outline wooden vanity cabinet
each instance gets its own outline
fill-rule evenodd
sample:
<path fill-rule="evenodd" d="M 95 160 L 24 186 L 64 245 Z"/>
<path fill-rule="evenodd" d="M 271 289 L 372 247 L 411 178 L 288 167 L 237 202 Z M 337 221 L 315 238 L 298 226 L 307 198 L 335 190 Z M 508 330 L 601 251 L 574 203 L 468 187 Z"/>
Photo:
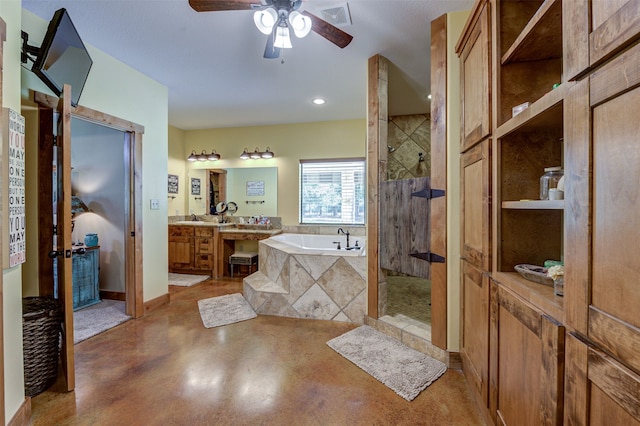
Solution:
<path fill-rule="evenodd" d="M 216 240 L 218 233 L 218 228 L 210 226 L 169 225 L 169 272 L 183 273 L 204 274 L 210 275 L 216 278 L 215 264 L 216 266 L 215 257 Z"/>
<path fill-rule="evenodd" d="M 195 232 L 194 245 L 195 249 L 194 264 L 194 269 L 209 271 L 213 270 L 215 262 L 214 261 L 214 229 L 212 228 L 195 227 Z"/>

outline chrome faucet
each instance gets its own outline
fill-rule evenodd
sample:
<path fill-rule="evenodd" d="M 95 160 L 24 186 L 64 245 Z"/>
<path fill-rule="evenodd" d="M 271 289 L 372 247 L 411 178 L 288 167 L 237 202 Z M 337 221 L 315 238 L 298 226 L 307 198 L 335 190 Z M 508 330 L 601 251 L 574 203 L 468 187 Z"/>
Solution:
<path fill-rule="evenodd" d="M 346 244 L 345 249 L 349 250 L 350 249 L 349 238 L 349 231 L 347 231 L 345 232 L 342 228 L 338 228 L 337 234 L 343 233 L 341 234 L 346 235 Z"/>
<path fill-rule="evenodd" d="M 195 214 L 191 214 L 191 220 L 194 221 L 198 221 L 198 219 L 196 215 Z"/>

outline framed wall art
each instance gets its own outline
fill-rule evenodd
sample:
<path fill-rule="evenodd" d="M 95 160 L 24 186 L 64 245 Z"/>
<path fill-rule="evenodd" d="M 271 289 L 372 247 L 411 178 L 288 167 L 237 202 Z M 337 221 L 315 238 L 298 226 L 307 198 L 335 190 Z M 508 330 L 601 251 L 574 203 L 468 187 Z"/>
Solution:
<path fill-rule="evenodd" d="M 178 194 L 179 176 L 170 174 L 168 176 L 168 193 L 171 194 Z"/>

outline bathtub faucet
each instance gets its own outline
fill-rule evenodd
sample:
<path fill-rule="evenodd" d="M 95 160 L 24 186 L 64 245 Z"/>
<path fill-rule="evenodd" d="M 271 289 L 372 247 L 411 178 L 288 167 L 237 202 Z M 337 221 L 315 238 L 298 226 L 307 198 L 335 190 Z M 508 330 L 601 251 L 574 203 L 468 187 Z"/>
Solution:
<path fill-rule="evenodd" d="M 343 233 L 341 234 L 346 235 L 346 244 L 345 249 L 349 250 L 350 249 L 349 238 L 349 231 L 347 231 L 345 232 L 342 228 L 338 228 L 337 234 Z"/>

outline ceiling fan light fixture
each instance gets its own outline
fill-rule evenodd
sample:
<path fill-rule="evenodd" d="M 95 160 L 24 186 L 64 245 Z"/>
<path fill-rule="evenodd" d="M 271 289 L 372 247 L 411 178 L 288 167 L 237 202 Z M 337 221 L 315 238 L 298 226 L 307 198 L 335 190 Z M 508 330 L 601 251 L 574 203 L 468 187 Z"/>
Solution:
<path fill-rule="evenodd" d="M 263 34 L 268 35 L 272 33 L 273 27 L 278 19 L 278 15 L 276 11 L 272 8 L 266 8 L 268 9 L 259 10 L 254 13 L 254 22 L 256 26 Z"/>
<path fill-rule="evenodd" d="M 312 28 L 312 22 L 310 18 L 296 11 L 294 11 L 289 14 L 289 22 L 294 31 L 294 33 L 298 38 L 302 38 L 309 34 Z"/>
<path fill-rule="evenodd" d="M 274 43 L 274 47 L 281 48 L 292 48 L 289 32 L 289 28 L 285 25 L 286 26 L 278 26 L 276 30 L 276 35 Z"/>

